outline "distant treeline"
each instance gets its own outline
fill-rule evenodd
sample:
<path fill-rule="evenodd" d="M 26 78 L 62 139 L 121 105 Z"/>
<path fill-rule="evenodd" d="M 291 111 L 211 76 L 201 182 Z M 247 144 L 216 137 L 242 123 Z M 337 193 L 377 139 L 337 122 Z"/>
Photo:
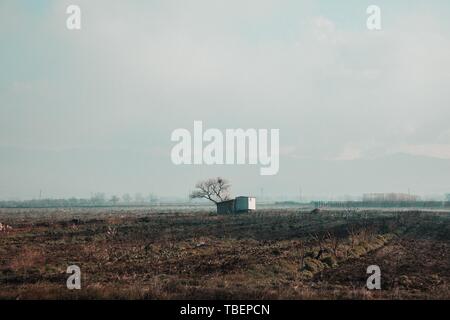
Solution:
<path fill-rule="evenodd" d="M 73 197 L 69 198 L 55 199 L 48 198 L 28 200 L 14 200 L 0 201 L 0 208 L 40 208 L 63 207 L 99 207 L 122 206 L 144 206 L 160 204 L 160 199 L 155 194 L 151 193 L 145 197 L 141 193 L 137 193 L 133 196 L 127 193 L 121 196 L 113 195 L 111 197 L 107 197 L 104 193 L 93 193 L 90 198 L 77 198 Z"/>
<path fill-rule="evenodd" d="M 140 206 L 151 206 L 165 204 L 178 205 L 185 205 L 188 203 L 175 201 L 165 202 L 153 196 L 145 199 L 137 197 L 137 199 L 125 196 L 121 199 L 115 196 L 110 199 L 103 197 L 95 196 L 89 199 L 83 198 L 57 199 L 12 200 L 10 201 L 0 201 L 0 208 L 58 208 L 81 207 L 117 207 Z M 332 208 L 446 208 L 450 209 L 450 201 L 414 201 L 408 202 L 394 201 L 390 202 L 374 201 L 315 201 L 307 202 L 283 201 L 281 202 L 275 202 L 274 205 L 279 205 L 293 207 L 309 206 L 319 208 L 327 207 Z"/>
<path fill-rule="evenodd" d="M 0 201 L 0 208 L 41 208 L 64 207 L 98 207 L 121 206 L 137 206 L 156 205 L 160 203 L 159 199 L 141 199 L 143 200 L 127 199 L 123 200 L 116 197 L 110 199 L 106 199 L 98 197 L 94 197 L 89 199 L 81 198 L 59 199 L 45 199 L 23 200 Z"/>
<path fill-rule="evenodd" d="M 393 208 L 391 207 L 398 208 L 450 208 L 450 201 L 313 201 L 312 203 L 314 207 L 320 208 L 320 207 L 343 208 Z"/>

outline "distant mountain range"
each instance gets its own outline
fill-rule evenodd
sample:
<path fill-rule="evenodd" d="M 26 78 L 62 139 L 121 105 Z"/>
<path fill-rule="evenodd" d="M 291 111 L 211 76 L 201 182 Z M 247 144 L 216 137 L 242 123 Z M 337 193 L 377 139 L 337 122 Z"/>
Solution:
<path fill-rule="evenodd" d="M 359 195 L 372 192 L 399 192 L 440 197 L 450 192 L 450 160 L 403 154 L 396 154 L 375 159 L 335 160 L 299 159 L 288 156 L 281 156 L 279 174 L 275 176 L 259 176 L 259 166 L 244 165 L 224 166 L 174 166 L 170 160 L 170 150 L 157 154 L 147 151 L 119 150 L 71 149 L 62 151 L 50 150 L 8 148 L 2 147 L 0 151 L 0 199 L 17 198 L 36 198 L 42 190 L 44 196 L 56 198 L 87 197 L 94 192 L 104 192 L 108 194 L 119 194 L 140 192 L 144 194 L 154 193 L 160 196 L 185 197 L 193 187 L 196 181 L 212 176 L 224 176 L 232 182 L 232 190 L 235 195 L 247 195 L 273 197 L 282 196 L 289 198 L 299 199 L 301 193 L 305 198 L 318 197 L 330 198 L 346 195 Z"/>

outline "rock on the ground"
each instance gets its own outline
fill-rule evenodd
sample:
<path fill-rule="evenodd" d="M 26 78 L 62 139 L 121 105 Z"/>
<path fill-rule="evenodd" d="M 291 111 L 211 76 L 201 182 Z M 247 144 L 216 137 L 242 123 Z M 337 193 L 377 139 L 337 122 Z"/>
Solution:
<path fill-rule="evenodd" d="M 12 230 L 12 227 L 6 224 L 0 223 L 0 232 L 4 232 Z"/>

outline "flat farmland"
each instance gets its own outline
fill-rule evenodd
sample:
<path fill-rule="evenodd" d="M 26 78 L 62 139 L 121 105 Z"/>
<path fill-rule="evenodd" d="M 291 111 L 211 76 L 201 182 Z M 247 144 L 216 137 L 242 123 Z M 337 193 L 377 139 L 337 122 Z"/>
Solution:
<path fill-rule="evenodd" d="M 321 210 L 313 215 L 309 210 L 293 209 L 266 209 L 252 214 L 230 215 L 217 215 L 207 210 L 142 208 L 78 208 L 74 209 L 0 209 L 0 222 L 12 228 L 0 233 L 0 299 L 7 299 L 441 299 L 450 299 L 450 216 L 449 212 L 381 210 Z M 370 265 L 378 265 L 381 270 L 381 290 L 368 290 L 365 285 L 369 275 L 365 272 Z M 68 290 L 65 283 L 70 275 L 65 272 L 70 265 L 78 265 L 81 271 L 81 290 Z"/>

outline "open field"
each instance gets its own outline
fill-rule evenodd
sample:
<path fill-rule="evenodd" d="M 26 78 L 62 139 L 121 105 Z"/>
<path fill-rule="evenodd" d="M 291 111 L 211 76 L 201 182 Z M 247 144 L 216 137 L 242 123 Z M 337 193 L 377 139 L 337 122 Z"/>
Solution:
<path fill-rule="evenodd" d="M 253 214 L 219 216 L 203 210 L 161 210 L 145 208 L 99 208 L 95 209 L 0 209 L 0 222 L 10 225 L 13 229 L 0 233 L 0 298 L 7 299 L 239 299 L 402 299 L 410 298 L 450 299 L 450 214 L 444 211 L 434 212 L 375 210 L 324 210 L 316 214 L 296 209 L 269 209 Z M 380 266 L 382 274 L 382 290 L 372 291 L 365 289 L 367 276 L 366 267 L 374 264 Z M 66 287 L 66 267 L 77 264 L 82 271 L 82 289 L 70 291 Z"/>

